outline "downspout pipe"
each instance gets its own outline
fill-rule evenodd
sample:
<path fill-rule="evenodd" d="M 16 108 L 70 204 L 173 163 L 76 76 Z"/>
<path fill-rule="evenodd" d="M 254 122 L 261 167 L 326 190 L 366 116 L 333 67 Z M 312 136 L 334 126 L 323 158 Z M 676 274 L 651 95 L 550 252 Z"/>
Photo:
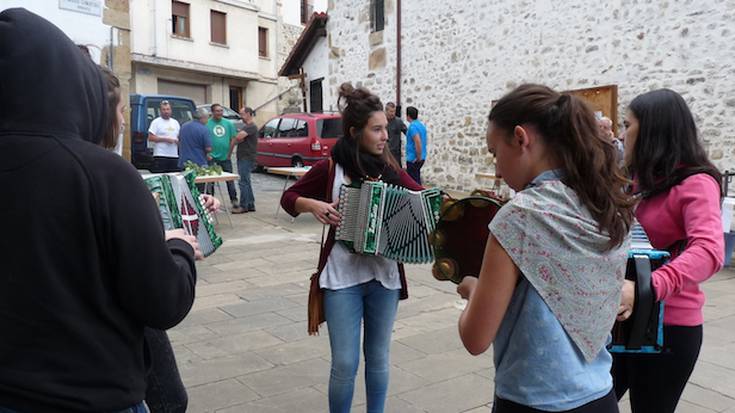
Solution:
<path fill-rule="evenodd" d="M 396 97 L 397 113 L 400 118 L 401 114 L 401 36 L 402 38 L 401 31 L 401 0 L 397 0 L 397 5 L 396 20 L 397 18 L 396 29 L 397 42 L 396 51 L 397 54 L 396 59 Z"/>

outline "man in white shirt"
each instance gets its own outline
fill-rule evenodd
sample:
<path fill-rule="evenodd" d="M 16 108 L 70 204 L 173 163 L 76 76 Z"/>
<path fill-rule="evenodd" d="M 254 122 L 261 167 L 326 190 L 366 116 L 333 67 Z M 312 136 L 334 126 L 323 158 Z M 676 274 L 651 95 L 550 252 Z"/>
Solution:
<path fill-rule="evenodd" d="M 154 143 L 153 152 L 154 161 L 150 172 L 158 173 L 179 171 L 178 164 L 178 138 L 180 126 L 177 120 L 171 117 L 172 111 L 171 105 L 168 101 L 164 100 L 160 102 L 160 115 L 150 123 L 148 140 Z"/>

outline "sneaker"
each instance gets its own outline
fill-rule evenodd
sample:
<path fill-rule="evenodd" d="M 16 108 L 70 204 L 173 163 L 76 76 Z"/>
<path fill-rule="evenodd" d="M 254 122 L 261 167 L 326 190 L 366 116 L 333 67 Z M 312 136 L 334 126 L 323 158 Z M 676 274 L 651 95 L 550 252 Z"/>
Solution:
<path fill-rule="evenodd" d="M 247 210 L 247 212 L 256 212 L 256 210 L 254 206 L 253 207 L 249 207 Z"/>
<path fill-rule="evenodd" d="M 240 207 L 240 204 L 237 199 L 233 199 L 235 200 L 231 200 L 232 209 L 235 209 Z"/>
<path fill-rule="evenodd" d="M 233 214 L 239 214 L 246 213 L 249 211 L 237 205 L 232 207 L 231 212 Z"/>

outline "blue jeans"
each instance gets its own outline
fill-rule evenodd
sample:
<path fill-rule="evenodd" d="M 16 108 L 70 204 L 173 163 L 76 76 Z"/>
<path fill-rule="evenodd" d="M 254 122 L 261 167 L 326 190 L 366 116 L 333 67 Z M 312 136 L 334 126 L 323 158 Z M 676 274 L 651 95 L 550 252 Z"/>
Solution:
<path fill-rule="evenodd" d="M 255 162 L 251 160 L 238 160 L 237 163 L 240 180 L 239 178 L 240 200 L 240 206 L 245 209 L 250 210 L 255 210 L 255 203 L 251 182 L 251 172 L 255 165 Z"/>
<path fill-rule="evenodd" d="M 147 413 L 149 412 L 144 403 L 140 401 L 140 403 L 127 409 L 115 413 Z M 0 406 L 0 413 L 19 413 L 21 412 L 9 409 Z"/>
<path fill-rule="evenodd" d="M 388 290 L 377 281 L 373 281 L 338 290 L 324 290 L 324 310 L 329 333 L 331 352 L 331 371 L 329 385 L 329 405 L 331 413 L 350 412 L 354 390 L 354 384 L 359 362 L 361 328 L 361 321 L 364 320 L 364 337 L 365 376 L 368 413 L 383 413 L 389 379 L 389 353 L 392 330 L 397 310 L 400 290 Z"/>
<path fill-rule="evenodd" d="M 224 172 L 232 173 L 233 169 L 231 160 L 227 159 L 228 160 L 210 160 L 208 165 L 215 165 L 215 164 L 220 166 Z M 233 181 L 227 181 L 226 184 L 230 200 L 234 203 L 237 199 L 237 195 Z"/>

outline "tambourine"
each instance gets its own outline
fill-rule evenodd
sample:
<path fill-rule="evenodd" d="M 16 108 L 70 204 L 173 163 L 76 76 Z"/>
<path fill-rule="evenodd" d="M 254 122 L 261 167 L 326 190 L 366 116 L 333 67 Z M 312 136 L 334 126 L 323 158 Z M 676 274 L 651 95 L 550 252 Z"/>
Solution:
<path fill-rule="evenodd" d="M 443 201 L 441 209 L 441 215 L 435 229 L 429 237 L 434 250 L 435 260 L 432 270 L 433 275 L 437 280 L 444 281 L 448 280 L 458 285 L 465 276 L 479 276 L 489 232 L 488 225 L 505 201 L 490 192 L 475 190 L 469 197 L 459 200 L 450 198 Z"/>

